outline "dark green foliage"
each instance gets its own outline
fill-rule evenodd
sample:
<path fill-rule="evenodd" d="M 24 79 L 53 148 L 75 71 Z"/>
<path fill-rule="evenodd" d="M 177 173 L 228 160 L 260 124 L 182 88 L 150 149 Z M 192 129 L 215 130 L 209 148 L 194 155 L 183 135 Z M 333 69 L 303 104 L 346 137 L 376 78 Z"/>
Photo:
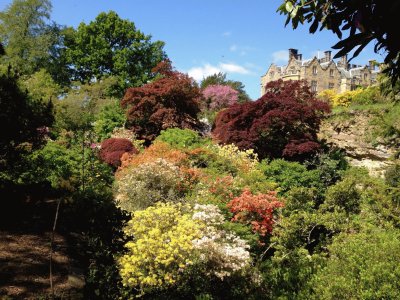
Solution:
<path fill-rule="evenodd" d="M 308 170 L 305 166 L 300 164 L 296 162 L 291 162 L 279 159 L 268 162 L 264 160 L 261 165 L 261 169 L 268 180 L 278 183 L 280 193 L 284 195 L 293 188 L 297 187 L 301 187 L 321 189 L 322 187 L 320 180 L 321 174 L 319 170 Z"/>
<path fill-rule="evenodd" d="M 166 57 L 163 49 L 164 43 L 160 41 L 151 42 L 151 35 L 146 35 L 137 29 L 132 21 L 121 19 L 116 12 L 111 11 L 100 13 L 95 20 L 87 24 L 81 23 L 76 31 L 71 38 L 65 41 L 66 48 L 65 53 L 67 60 L 71 66 L 74 74 L 74 79 L 87 83 L 93 80 L 99 80 L 111 76 L 116 76 L 118 79 L 118 87 L 117 94 L 121 97 L 127 87 L 141 86 L 154 77 L 150 70 Z"/>
<path fill-rule="evenodd" d="M 33 150 L 39 148 L 48 132 L 48 127 L 53 123 L 53 107 L 51 102 L 47 103 L 30 99 L 27 94 L 23 93 L 17 85 L 15 79 L 0 75 L 0 128 L 2 128 L 0 135 L 0 181 L 2 186 L 3 181 L 17 183 L 22 172 L 29 167 L 29 161 L 25 160 L 26 156 Z"/>

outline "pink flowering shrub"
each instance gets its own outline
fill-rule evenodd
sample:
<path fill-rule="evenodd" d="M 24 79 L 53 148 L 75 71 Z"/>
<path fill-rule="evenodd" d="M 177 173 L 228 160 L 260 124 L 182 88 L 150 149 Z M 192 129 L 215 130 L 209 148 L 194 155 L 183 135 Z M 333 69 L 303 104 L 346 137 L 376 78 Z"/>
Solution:
<path fill-rule="evenodd" d="M 226 108 L 234 104 L 238 103 L 239 92 L 229 86 L 223 85 L 209 85 L 201 92 L 206 100 L 206 104 L 204 108 L 208 110 L 219 110 L 223 108 Z"/>

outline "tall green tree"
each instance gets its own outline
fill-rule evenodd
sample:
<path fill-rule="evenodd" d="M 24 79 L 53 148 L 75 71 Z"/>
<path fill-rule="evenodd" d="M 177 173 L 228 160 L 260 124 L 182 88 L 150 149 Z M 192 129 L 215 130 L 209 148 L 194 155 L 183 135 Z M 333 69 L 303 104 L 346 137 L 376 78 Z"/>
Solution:
<path fill-rule="evenodd" d="M 387 67 L 385 71 L 392 79 L 393 84 L 400 79 L 400 32 L 398 29 L 400 24 L 398 14 L 400 7 L 400 0 L 383 1 L 375 0 L 367 0 L 363 1 L 357 0 L 344 1 L 340 0 L 318 0 L 314 1 L 294 0 L 284 0 L 282 4 L 278 9 L 279 12 L 287 15 L 286 25 L 291 21 L 293 28 L 297 28 L 298 24 L 311 23 L 309 30 L 311 34 L 319 30 L 327 29 L 335 33 L 341 40 L 332 48 L 341 50 L 333 57 L 336 58 L 349 53 L 354 50 L 353 57 L 356 57 L 370 42 L 375 41 L 375 52 L 381 52 L 383 49 L 386 53 L 385 60 Z M 343 32 L 348 32 L 348 37 L 342 39 Z"/>
<path fill-rule="evenodd" d="M 6 65 L 11 65 L 17 74 L 29 75 L 37 71 L 47 63 L 50 55 L 49 49 L 55 43 L 56 38 L 50 24 L 50 15 L 52 7 L 50 0 L 14 0 L 4 11 L 0 12 L 0 38 L 5 49 L 5 54 L 1 59 L 2 63 Z"/>
<path fill-rule="evenodd" d="M 164 43 L 160 41 L 151 42 L 151 35 L 146 35 L 137 29 L 132 21 L 121 19 L 115 12 L 111 11 L 107 13 L 100 13 L 95 20 L 87 24 L 81 23 L 77 29 L 72 39 L 65 41 L 66 49 L 66 56 L 72 70 L 74 70 L 74 79 L 84 82 L 89 82 L 111 76 L 116 76 L 119 80 L 119 96 L 122 96 L 124 91 L 128 87 L 134 87 L 147 83 L 152 77 L 151 69 L 156 66 L 159 62 L 166 58 L 166 54 L 163 50 Z"/>

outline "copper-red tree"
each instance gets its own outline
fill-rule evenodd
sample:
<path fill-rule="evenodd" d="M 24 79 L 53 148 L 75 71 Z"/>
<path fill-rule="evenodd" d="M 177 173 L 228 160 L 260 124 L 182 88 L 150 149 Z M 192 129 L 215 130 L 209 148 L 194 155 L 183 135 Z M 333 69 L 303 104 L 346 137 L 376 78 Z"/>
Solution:
<path fill-rule="evenodd" d="M 325 113 L 329 112 L 329 105 L 318 100 L 305 81 L 287 81 L 277 80 L 266 85 L 266 94 L 256 101 L 238 104 L 220 112 L 217 116 L 213 130 L 213 135 L 220 143 L 233 143 L 242 149 L 254 149 L 261 158 L 277 158 L 282 157 L 294 159 L 301 159 L 318 150 L 320 146 L 317 140 L 317 134 L 322 119 Z"/>
<path fill-rule="evenodd" d="M 157 65 L 152 71 L 159 77 L 156 80 L 141 87 L 133 88 L 129 88 L 126 92 L 121 104 L 128 109 L 127 114 L 128 126 L 137 134 L 138 138 L 143 139 L 149 142 L 153 140 L 163 130 L 176 127 L 197 130 L 201 128 L 201 124 L 196 117 L 199 112 L 199 101 L 201 94 L 197 84 L 187 75 L 173 70 L 170 61 L 164 61 Z"/>
<path fill-rule="evenodd" d="M 135 155 L 139 151 L 135 148 L 130 140 L 122 138 L 110 138 L 105 140 L 101 144 L 101 149 L 99 153 L 100 158 L 105 162 L 110 165 L 116 167 L 120 166 L 121 162 L 121 158 L 124 153 L 134 153 Z"/>

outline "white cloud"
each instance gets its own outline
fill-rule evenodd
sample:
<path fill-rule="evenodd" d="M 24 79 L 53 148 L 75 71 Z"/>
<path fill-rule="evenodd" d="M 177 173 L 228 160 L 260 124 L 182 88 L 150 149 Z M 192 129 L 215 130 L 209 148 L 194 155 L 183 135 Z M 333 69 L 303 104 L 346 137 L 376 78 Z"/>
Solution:
<path fill-rule="evenodd" d="M 288 60 L 288 50 L 278 50 L 280 51 L 273 52 L 272 55 L 272 61 L 275 63 L 287 62 Z"/>
<path fill-rule="evenodd" d="M 197 81 L 201 81 L 202 79 L 206 77 L 220 72 L 227 73 L 233 73 L 245 75 L 251 73 L 248 69 L 244 67 L 237 64 L 231 63 L 220 63 L 216 66 L 207 63 L 202 66 L 198 67 L 194 67 L 188 70 L 188 75 L 193 78 Z"/>
<path fill-rule="evenodd" d="M 232 52 L 234 52 L 238 49 L 237 45 L 233 45 L 228 49 Z"/>
<path fill-rule="evenodd" d="M 221 36 L 228 37 L 232 35 L 232 32 L 228 31 L 221 34 L 223 35 Z"/>
<path fill-rule="evenodd" d="M 197 81 L 201 81 L 204 78 L 211 75 L 218 73 L 222 71 L 220 68 L 213 66 L 209 64 L 205 64 L 204 66 L 200 67 L 196 67 L 192 68 L 188 71 L 188 75 L 193 78 Z"/>
<path fill-rule="evenodd" d="M 242 66 L 236 64 L 230 63 L 220 63 L 220 67 L 221 67 L 223 71 L 233 73 L 244 74 L 248 74 L 251 72 Z"/>

